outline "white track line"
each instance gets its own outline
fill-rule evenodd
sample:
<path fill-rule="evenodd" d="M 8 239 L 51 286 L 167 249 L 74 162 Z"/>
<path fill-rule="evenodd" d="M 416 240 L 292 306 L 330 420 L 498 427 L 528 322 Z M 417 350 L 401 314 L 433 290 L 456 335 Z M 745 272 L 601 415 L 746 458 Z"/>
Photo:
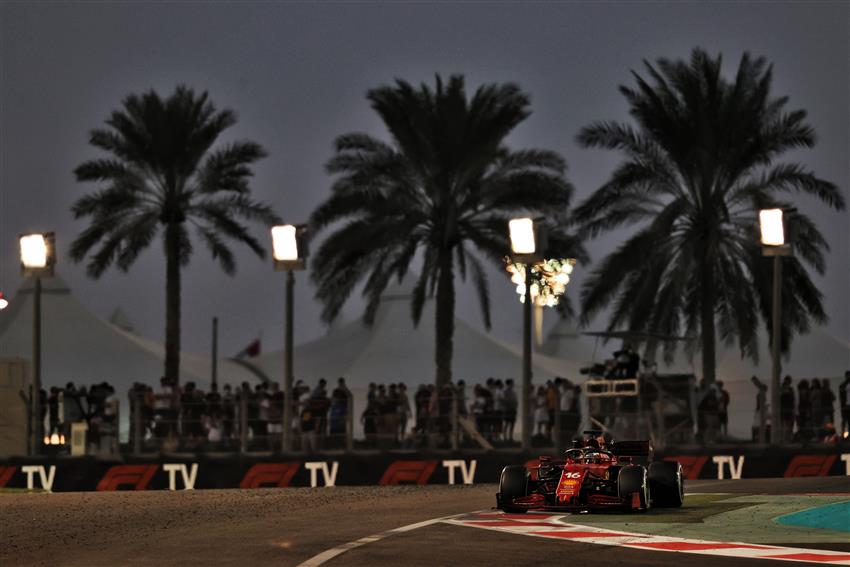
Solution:
<path fill-rule="evenodd" d="M 322 552 L 299 564 L 298 567 L 317 567 L 338 556 L 348 551 L 380 540 L 392 535 L 410 531 L 452 519 L 466 514 L 456 514 L 423 521 L 389 530 L 340 545 Z"/>

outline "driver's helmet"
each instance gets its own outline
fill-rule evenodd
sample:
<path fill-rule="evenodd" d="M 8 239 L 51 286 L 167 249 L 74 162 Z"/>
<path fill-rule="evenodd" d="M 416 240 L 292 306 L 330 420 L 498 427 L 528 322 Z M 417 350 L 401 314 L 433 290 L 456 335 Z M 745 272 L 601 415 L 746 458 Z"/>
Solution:
<path fill-rule="evenodd" d="M 588 439 L 585 443 L 585 447 L 589 448 L 600 449 L 600 444 L 597 438 L 590 438 L 592 439 Z"/>
<path fill-rule="evenodd" d="M 608 455 L 600 451 L 596 451 L 590 450 L 585 453 L 585 464 L 601 464 L 606 462 L 610 460 Z"/>

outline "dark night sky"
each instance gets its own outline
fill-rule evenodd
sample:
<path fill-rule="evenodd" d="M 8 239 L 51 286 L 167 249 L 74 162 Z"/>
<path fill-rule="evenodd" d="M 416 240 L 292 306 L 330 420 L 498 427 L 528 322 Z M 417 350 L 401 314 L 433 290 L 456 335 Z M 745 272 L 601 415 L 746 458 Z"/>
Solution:
<path fill-rule="evenodd" d="M 807 109 L 820 141 L 815 150 L 788 154 L 839 185 L 847 196 L 850 156 L 850 2 L 581 3 L 196 3 L 1 3 L 0 8 L 0 289 L 12 295 L 20 283 L 16 235 L 31 230 L 55 230 L 59 245 L 59 271 L 86 305 L 103 318 L 121 305 L 142 335 L 161 339 L 164 320 L 164 262 L 157 242 L 126 275 L 112 269 L 99 282 L 87 279 L 83 266 L 70 264 L 68 244 L 85 225 L 73 221 L 68 207 L 92 187 L 75 184 L 71 172 L 79 163 L 98 154 L 86 144 L 88 130 L 99 126 L 127 93 L 152 88 L 166 95 L 180 82 L 209 92 L 217 106 L 234 108 L 241 118 L 225 139 L 248 138 L 262 143 L 271 153 L 256 169 L 255 196 L 269 203 L 289 222 L 302 222 L 328 193 L 330 181 L 323 171 L 335 135 L 359 130 L 386 137 L 364 98 L 366 90 L 400 77 L 413 82 L 431 81 L 434 73 L 464 72 L 471 88 L 485 82 L 516 81 L 532 96 L 534 114 L 508 140 L 514 148 L 539 147 L 557 150 L 567 158 L 579 200 L 599 186 L 619 159 L 614 153 L 579 149 L 573 141 L 578 128 L 596 119 L 626 119 L 626 105 L 616 89 L 646 57 L 686 58 L 695 45 L 723 54 L 730 74 L 744 50 L 768 57 L 775 65 L 774 94 L 790 95 L 790 107 Z M 265 350 L 277 349 L 282 340 L 283 276 L 242 248 L 238 250 L 239 272 L 234 279 L 221 273 L 200 244 L 184 279 L 184 349 L 208 351 L 210 317 L 221 317 L 223 353 L 234 353 L 262 330 Z M 850 236 L 848 216 L 801 198 L 798 206 L 818 219 L 832 246 L 826 278 L 817 278 L 832 319 L 827 331 L 846 340 L 850 337 Z M 503 271 L 490 269 L 494 295 L 494 334 L 513 341 L 520 335 L 519 303 Z M 302 274 L 297 285 L 297 341 L 323 333 L 311 287 Z M 481 319 L 469 284 L 461 287 L 458 315 L 477 325 Z M 597 262 L 627 234 L 619 232 L 589 244 Z M 360 313 L 360 301 L 351 301 L 344 316 L 351 319 Z M 568 292 L 575 296 L 582 280 L 580 268 Z"/>

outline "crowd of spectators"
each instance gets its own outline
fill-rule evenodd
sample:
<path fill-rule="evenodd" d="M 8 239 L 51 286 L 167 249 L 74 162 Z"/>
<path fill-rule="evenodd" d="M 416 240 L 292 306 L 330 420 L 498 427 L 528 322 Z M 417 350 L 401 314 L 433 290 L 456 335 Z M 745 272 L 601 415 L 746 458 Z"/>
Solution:
<path fill-rule="evenodd" d="M 785 375 L 780 391 L 780 412 L 783 441 L 808 442 L 818 440 L 828 443 L 838 443 L 840 433 L 848 430 L 848 406 L 850 402 L 847 385 L 850 384 L 850 370 L 839 387 L 839 398 L 835 395 L 827 378 L 800 379 L 797 383 L 795 392 L 792 376 Z M 835 402 L 838 401 L 841 420 L 840 428 L 836 428 Z"/>
<path fill-rule="evenodd" d="M 205 393 L 192 381 L 179 386 L 161 378 L 158 390 L 137 381 L 129 390 L 130 449 L 175 451 L 182 450 L 281 450 L 285 396 L 278 383 L 224 385 L 221 392 L 215 384 Z M 361 446 L 379 448 L 448 446 L 454 434 L 461 442 L 472 443 L 477 434 L 496 446 L 514 445 L 520 395 L 513 379 L 489 378 L 468 388 L 464 380 L 442 386 L 420 384 L 411 396 L 405 383 L 369 384 L 360 421 L 365 438 Z M 780 392 L 782 442 L 836 442 L 850 427 L 850 370 L 834 395 L 829 379 L 801 379 L 795 383 L 789 375 L 784 378 Z M 88 452 L 117 452 L 119 401 L 114 388 L 106 382 L 79 388 L 70 382 L 64 387 L 41 392 L 42 416 L 46 423 L 46 436 L 57 434 L 69 440 L 71 423 L 86 422 Z M 353 397 L 343 378 L 339 378 L 331 393 L 324 377 L 312 387 L 298 379 L 293 386 L 291 433 L 295 448 L 310 452 L 348 447 Z M 581 386 L 560 377 L 532 389 L 532 425 L 536 445 L 554 444 L 559 423 L 564 440 L 576 434 L 581 421 Z M 702 381 L 696 389 L 697 441 L 708 444 L 727 438 L 730 396 L 722 381 Z M 756 387 L 753 440 L 769 439 L 770 417 L 767 385 L 754 376 L 751 380 Z M 627 348 L 617 353 L 610 366 L 611 378 L 635 377 L 635 355 Z M 835 401 L 840 411 L 840 425 L 836 427 Z"/>
<path fill-rule="evenodd" d="M 193 381 L 179 386 L 162 377 L 158 391 L 144 384 L 135 383 L 129 392 L 130 412 L 130 445 L 151 445 L 164 450 L 195 450 L 203 448 L 210 450 L 233 450 L 240 447 L 249 450 L 280 450 L 283 437 L 285 396 L 278 382 L 261 383 L 251 386 L 247 381 L 234 388 L 225 383 L 220 393 L 215 383 L 208 392 L 201 391 Z M 312 390 L 300 379 L 293 384 L 292 428 L 293 438 L 304 450 L 315 451 L 325 448 L 324 443 L 330 438 L 334 446 L 343 443 L 346 432 L 350 393 L 343 378 L 339 378 L 337 388 L 328 396 L 326 379 L 320 379 Z"/>
<path fill-rule="evenodd" d="M 469 388 L 463 379 L 438 387 L 433 384 L 420 384 L 411 398 L 408 394 L 406 385 L 402 383 L 388 385 L 372 383 L 368 386 L 366 407 L 361 416 L 367 447 L 390 447 L 447 446 L 451 444 L 451 435 L 457 434 L 459 443 L 473 443 L 471 428 L 493 445 L 514 445 L 519 402 L 515 381 L 509 378 L 504 380 L 491 377 Z M 538 442 L 544 444 L 554 439 L 556 411 L 562 412 L 561 426 L 566 435 L 572 435 L 577 430 L 579 422 L 579 398 L 580 388 L 564 378 L 558 378 L 540 387 L 532 400 L 535 423 L 539 424 L 537 431 Z"/>

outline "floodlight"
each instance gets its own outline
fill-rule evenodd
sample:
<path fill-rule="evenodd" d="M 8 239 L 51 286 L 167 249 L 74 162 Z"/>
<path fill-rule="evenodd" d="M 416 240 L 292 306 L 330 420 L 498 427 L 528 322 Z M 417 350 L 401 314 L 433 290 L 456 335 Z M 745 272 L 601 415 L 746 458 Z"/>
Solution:
<path fill-rule="evenodd" d="M 534 228 L 534 221 L 530 218 L 521 218 L 517 219 L 513 219 L 509 221 L 509 229 L 511 244 L 511 249 L 514 254 L 533 254 L 536 252 Z"/>
<path fill-rule="evenodd" d="M 783 213 L 782 209 L 764 209 L 759 212 L 759 216 L 761 232 L 761 241 L 764 246 L 785 246 L 785 239 L 783 221 Z"/>

